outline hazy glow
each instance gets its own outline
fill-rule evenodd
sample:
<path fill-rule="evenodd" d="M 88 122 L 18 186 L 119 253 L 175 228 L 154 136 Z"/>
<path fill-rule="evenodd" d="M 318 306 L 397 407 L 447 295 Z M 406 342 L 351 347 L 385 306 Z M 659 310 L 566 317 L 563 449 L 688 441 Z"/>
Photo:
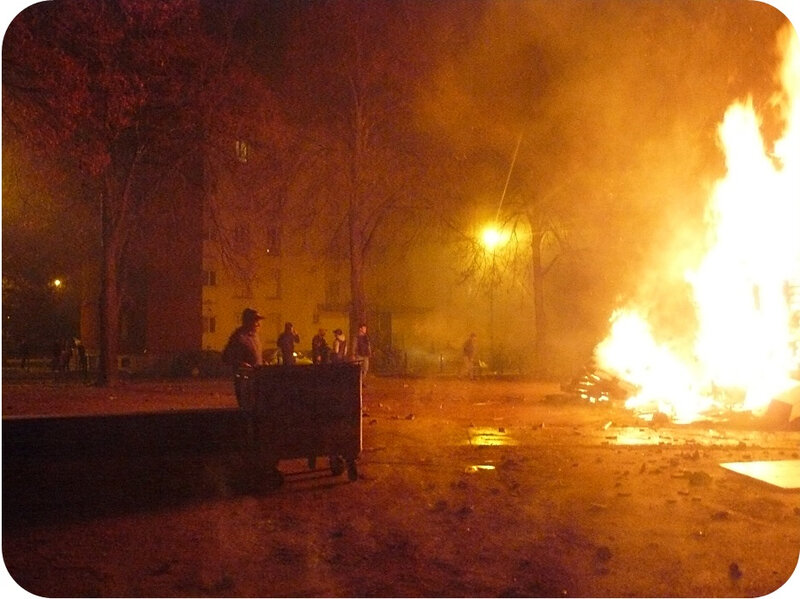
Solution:
<path fill-rule="evenodd" d="M 636 385 L 640 391 L 627 402 L 631 408 L 649 411 L 656 409 L 680 420 L 693 419 L 713 407 L 758 410 L 766 406 L 773 397 L 797 383 L 789 377 L 798 362 L 798 332 L 796 306 L 791 305 L 790 288 L 800 285 L 800 172 L 800 142 L 798 93 L 800 89 L 800 53 L 796 36 L 787 32 L 781 40 L 785 58 L 779 75 L 784 92 L 775 100 L 785 122 L 783 136 L 770 151 L 762 137 L 759 119 L 750 100 L 730 106 L 718 131 L 726 159 L 727 173 L 714 187 L 709 200 L 707 218 L 708 250 L 684 276 L 691 287 L 698 326 L 690 351 L 681 351 L 659 340 L 647 321 L 644 307 L 631 307 L 613 314 L 611 334 L 595 349 L 599 366 Z"/>
<path fill-rule="evenodd" d="M 497 228 L 493 225 L 488 225 L 483 231 L 481 235 L 481 239 L 484 246 L 488 251 L 493 251 L 506 243 L 508 239 L 508 235 Z"/>

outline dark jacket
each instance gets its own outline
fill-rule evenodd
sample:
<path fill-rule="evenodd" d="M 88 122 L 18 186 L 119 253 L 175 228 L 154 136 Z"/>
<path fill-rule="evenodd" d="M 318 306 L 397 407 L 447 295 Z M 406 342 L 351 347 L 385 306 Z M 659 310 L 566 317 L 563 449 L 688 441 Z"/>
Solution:
<path fill-rule="evenodd" d="M 361 357 L 367 357 L 371 356 L 372 351 L 370 339 L 368 334 L 360 334 L 356 336 L 355 349 L 355 355 Z"/>
<path fill-rule="evenodd" d="M 294 345 L 300 341 L 299 335 L 287 329 L 278 336 L 277 345 L 282 354 L 284 365 L 295 364 L 294 349 Z"/>
<path fill-rule="evenodd" d="M 244 366 L 250 366 L 255 367 L 263 364 L 262 346 L 258 333 L 244 326 L 240 326 L 231 335 L 223 351 L 223 361 L 235 369 Z"/>

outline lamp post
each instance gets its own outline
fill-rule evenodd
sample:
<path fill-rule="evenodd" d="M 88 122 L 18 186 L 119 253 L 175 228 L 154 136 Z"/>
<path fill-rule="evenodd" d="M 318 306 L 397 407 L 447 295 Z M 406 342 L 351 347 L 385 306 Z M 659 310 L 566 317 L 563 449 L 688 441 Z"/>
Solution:
<path fill-rule="evenodd" d="M 496 251 L 505 244 L 507 237 L 496 225 L 490 224 L 483 229 L 481 236 L 482 244 L 485 250 L 491 254 L 491 261 L 489 285 L 489 344 L 490 358 L 493 367 L 495 362 L 494 347 L 494 290 L 496 275 Z"/>

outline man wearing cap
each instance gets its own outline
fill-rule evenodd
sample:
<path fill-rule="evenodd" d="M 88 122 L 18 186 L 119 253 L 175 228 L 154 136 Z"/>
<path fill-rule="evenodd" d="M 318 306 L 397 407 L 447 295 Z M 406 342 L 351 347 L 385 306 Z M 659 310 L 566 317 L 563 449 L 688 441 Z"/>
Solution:
<path fill-rule="evenodd" d="M 223 360 L 235 369 L 246 367 L 255 367 L 263 364 L 262 345 L 258 333 L 260 326 L 260 321 L 264 319 L 257 311 L 251 308 L 246 308 L 242 313 L 242 324 L 231 335 L 223 352 Z"/>
<path fill-rule="evenodd" d="M 241 319 L 242 323 L 231 335 L 223 351 L 222 358 L 225 363 L 232 367 L 234 374 L 234 387 L 237 399 L 242 403 L 241 391 L 242 377 L 238 376 L 241 368 L 251 368 L 263 365 L 263 354 L 261 341 L 258 333 L 263 317 L 255 310 L 247 307 L 242 313 Z"/>

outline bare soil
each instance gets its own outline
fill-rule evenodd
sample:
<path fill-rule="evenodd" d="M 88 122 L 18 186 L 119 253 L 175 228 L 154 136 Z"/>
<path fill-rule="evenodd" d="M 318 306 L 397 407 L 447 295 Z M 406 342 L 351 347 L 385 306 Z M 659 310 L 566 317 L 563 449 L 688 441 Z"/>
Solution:
<path fill-rule="evenodd" d="M 45 596 L 230 597 L 568 596 L 585 597 L 758 597 L 778 590 L 792 597 L 800 548 L 800 495 L 723 469 L 722 462 L 799 459 L 800 431 L 767 429 L 755 420 L 652 427 L 613 402 L 591 405 L 561 393 L 555 382 L 382 378 L 370 376 L 363 391 L 363 444 L 356 481 L 332 474 L 323 455 L 311 471 L 305 459 L 280 462 L 285 484 L 275 489 L 242 486 L 237 452 L 179 453 L 152 460 L 120 459 L 118 450 L 50 472 L 39 463 L 36 476 L 56 476 L 50 493 L 32 497 L 24 480 L 4 475 L 25 456 L 4 455 L 2 543 L 9 590 Z M 2 388 L 4 418 L 38 415 L 120 413 L 236 407 L 229 381 L 130 382 L 110 390 L 64 381 L 17 382 L 6 378 Z"/>

